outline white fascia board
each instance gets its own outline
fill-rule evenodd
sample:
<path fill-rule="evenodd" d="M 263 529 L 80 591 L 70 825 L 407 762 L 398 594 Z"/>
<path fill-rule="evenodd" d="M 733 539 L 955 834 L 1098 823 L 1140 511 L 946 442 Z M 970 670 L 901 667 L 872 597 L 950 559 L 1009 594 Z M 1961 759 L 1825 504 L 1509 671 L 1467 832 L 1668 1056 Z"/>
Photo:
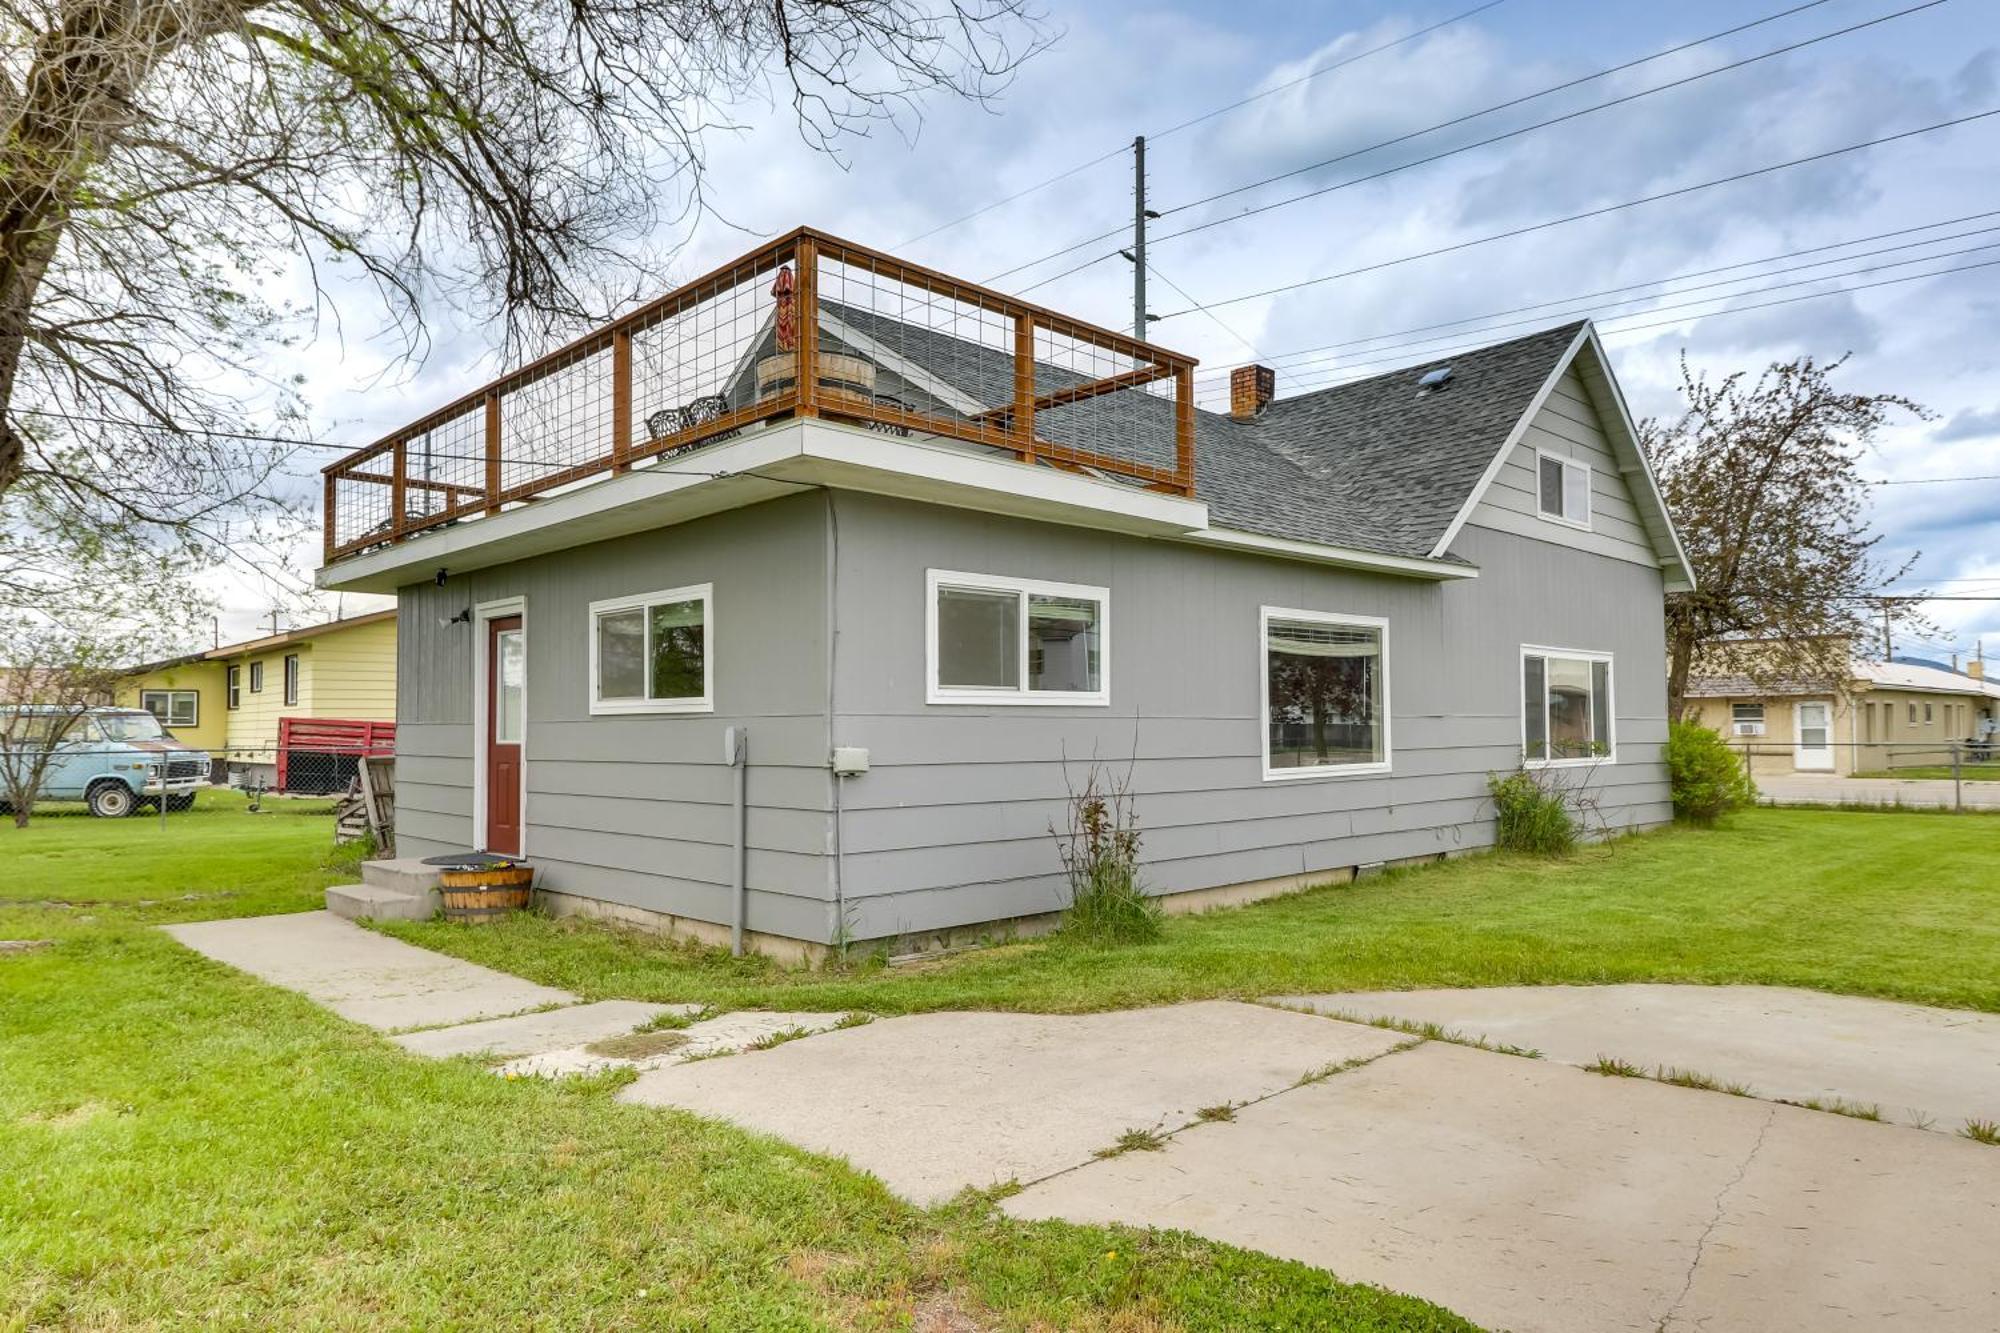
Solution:
<path fill-rule="evenodd" d="M 1010 457 L 811 419 L 791 420 L 657 463 L 638 463 L 628 475 L 596 479 L 493 516 L 473 518 L 317 570 L 316 585 L 329 590 L 391 592 L 443 568 L 464 572 L 757 504 L 811 487 L 843 488 L 1026 518 L 1142 535 L 1176 537 L 1207 528 L 1207 506 L 1199 501 L 1049 468 L 1024 466 Z"/>
<path fill-rule="evenodd" d="M 1213 527 L 1185 535 L 1186 542 L 1223 547 L 1348 569 L 1439 581 L 1477 578 L 1480 572 L 1476 566 L 1420 557 L 1395 556 L 1306 541 L 1276 537 L 1230 529 Z"/>
<path fill-rule="evenodd" d="M 1550 373 L 1508 434 L 1505 441 L 1490 461 L 1479 480 L 1431 551 L 1432 558 L 1442 557 L 1485 495 L 1560 381 L 1580 347 L 1584 345 L 1590 332 L 1587 324 L 1565 350 Z"/>
<path fill-rule="evenodd" d="M 1443 555 L 1483 498 L 1564 375 L 1586 347 L 1590 351 L 1596 384 L 1586 375 L 1586 386 L 1603 392 L 1614 409 L 1607 414 L 1599 404 L 1599 417 L 1609 417 L 1607 433 L 1622 460 L 1619 474 L 1632 484 L 1656 507 L 1666 538 L 1666 551 L 1655 550 L 1668 592 L 1693 591 L 1694 585 L 1692 569 L 1639 438 L 1635 424 L 1593 322 L 1587 321 L 1557 362 L 1431 553 L 1435 557 Z"/>

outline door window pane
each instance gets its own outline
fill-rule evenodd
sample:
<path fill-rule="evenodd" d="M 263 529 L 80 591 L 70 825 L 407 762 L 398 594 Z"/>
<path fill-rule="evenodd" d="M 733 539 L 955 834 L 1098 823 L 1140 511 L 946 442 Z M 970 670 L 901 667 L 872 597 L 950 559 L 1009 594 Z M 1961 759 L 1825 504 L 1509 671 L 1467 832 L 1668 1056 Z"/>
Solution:
<path fill-rule="evenodd" d="M 938 684 L 943 687 L 1015 689 L 1020 685 L 1020 598 L 1019 593 L 948 587 L 938 589 L 937 622 Z"/>
<path fill-rule="evenodd" d="M 495 643 L 497 669 L 495 723 L 495 741 L 504 744 L 520 744 L 523 736 L 525 717 L 525 652 L 524 635 L 519 629 L 498 633 Z"/>
<path fill-rule="evenodd" d="M 702 600 L 692 599 L 648 607 L 651 675 L 650 697 L 656 699 L 699 699 L 705 694 L 705 609 Z"/>
<path fill-rule="evenodd" d="M 1099 687 L 1099 606 L 1092 600 L 1031 594 L 1028 599 L 1029 615 L 1029 689 L 1039 691 L 1095 692 Z"/>
<path fill-rule="evenodd" d="M 646 691 L 645 612 L 642 607 L 603 614 L 597 617 L 598 695 L 599 699 L 643 699 Z"/>
<path fill-rule="evenodd" d="M 1382 653 L 1380 628 L 1314 621 L 1273 618 L 1268 624 L 1265 648 L 1268 697 L 1269 769 L 1278 770 L 1380 763 L 1386 758 L 1386 732 L 1382 708 Z"/>

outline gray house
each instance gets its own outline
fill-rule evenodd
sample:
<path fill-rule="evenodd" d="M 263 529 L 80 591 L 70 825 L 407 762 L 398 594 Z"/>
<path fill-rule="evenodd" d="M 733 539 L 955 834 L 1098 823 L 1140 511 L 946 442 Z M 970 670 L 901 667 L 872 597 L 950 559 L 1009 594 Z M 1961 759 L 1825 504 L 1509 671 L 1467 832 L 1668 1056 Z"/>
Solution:
<path fill-rule="evenodd" d="M 1235 370 L 1228 413 L 1196 409 L 1189 360 L 806 230 L 329 468 L 327 588 L 399 594 L 397 834 L 406 856 L 485 847 L 529 857 L 551 909 L 609 915 L 720 942 L 739 915 L 751 946 L 798 958 L 841 940 L 929 943 L 1036 924 L 1066 899 L 1052 826 L 1089 761 L 1131 774 L 1148 889 L 1178 908 L 1232 903 L 1491 843 L 1487 774 L 1520 766 L 1565 768 L 1613 829 L 1667 821 L 1662 595 L 1691 577 L 1600 342 L 1579 323 L 1340 386 L 1275 398 L 1268 368 Z"/>

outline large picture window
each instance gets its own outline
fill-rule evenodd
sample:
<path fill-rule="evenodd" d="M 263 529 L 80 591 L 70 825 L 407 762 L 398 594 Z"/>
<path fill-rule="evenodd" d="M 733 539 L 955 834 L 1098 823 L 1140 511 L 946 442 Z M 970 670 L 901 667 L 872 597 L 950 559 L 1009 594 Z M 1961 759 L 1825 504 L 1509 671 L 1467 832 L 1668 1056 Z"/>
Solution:
<path fill-rule="evenodd" d="M 163 726 L 170 728 L 194 728 L 199 723 L 199 696 L 196 690 L 150 690 L 141 692 L 141 706 L 154 714 Z"/>
<path fill-rule="evenodd" d="M 591 713 L 649 713 L 713 711 L 712 586 L 705 584 L 591 603 L 590 612 Z"/>
<path fill-rule="evenodd" d="M 928 572 L 928 699 L 930 703 L 1108 704 L 1108 592 L 1105 588 L 934 570 Z"/>
<path fill-rule="evenodd" d="M 1382 772 L 1390 768 L 1389 702 L 1387 677 L 1388 623 L 1382 619 L 1265 607 L 1262 612 L 1264 763 L 1267 780 Z"/>
<path fill-rule="evenodd" d="M 1613 758 L 1614 750 L 1611 656 L 1607 654 L 1529 647 L 1523 649 L 1523 758 L 1531 766 L 1598 762 Z"/>

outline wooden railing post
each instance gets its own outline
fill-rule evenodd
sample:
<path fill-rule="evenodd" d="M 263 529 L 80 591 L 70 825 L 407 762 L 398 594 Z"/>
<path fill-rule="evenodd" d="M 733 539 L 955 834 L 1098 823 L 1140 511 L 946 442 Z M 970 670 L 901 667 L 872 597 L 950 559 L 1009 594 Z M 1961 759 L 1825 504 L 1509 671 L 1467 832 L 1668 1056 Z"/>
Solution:
<path fill-rule="evenodd" d="M 1174 374 L 1176 395 L 1176 468 L 1181 494 L 1188 496 L 1194 495 L 1196 424 L 1192 365 L 1177 366 Z"/>
<path fill-rule="evenodd" d="M 1034 460 L 1035 401 L 1034 344 L 1035 321 L 1032 314 L 1024 311 L 1015 314 L 1015 331 L 1013 397 L 1010 419 L 1010 431 L 1016 442 L 1015 455 L 1019 461 L 1031 464 Z"/>
<path fill-rule="evenodd" d="M 338 517 L 337 512 L 337 475 L 331 472 L 323 474 L 323 563 L 331 564 L 337 542 Z"/>
<path fill-rule="evenodd" d="M 817 243 L 811 235 L 801 235 L 796 245 L 795 258 L 797 280 L 795 290 L 797 337 L 795 390 L 797 414 L 803 417 L 818 415 L 817 397 L 818 323 Z"/>
<path fill-rule="evenodd" d="M 402 540 L 407 523 L 407 437 L 399 437 L 394 444 L 392 454 L 391 502 L 392 510 L 391 541 Z"/>
<path fill-rule="evenodd" d="M 485 402 L 484 443 L 483 448 L 485 472 L 486 513 L 490 515 L 499 511 L 502 482 L 501 453 L 501 407 L 498 393 L 488 392 Z"/>
<path fill-rule="evenodd" d="M 622 328 L 613 333 L 612 350 L 612 400 L 611 449 L 614 475 L 627 472 L 631 465 L 629 457 L 632 438 L 632 344 L 630 331 Z"/>

